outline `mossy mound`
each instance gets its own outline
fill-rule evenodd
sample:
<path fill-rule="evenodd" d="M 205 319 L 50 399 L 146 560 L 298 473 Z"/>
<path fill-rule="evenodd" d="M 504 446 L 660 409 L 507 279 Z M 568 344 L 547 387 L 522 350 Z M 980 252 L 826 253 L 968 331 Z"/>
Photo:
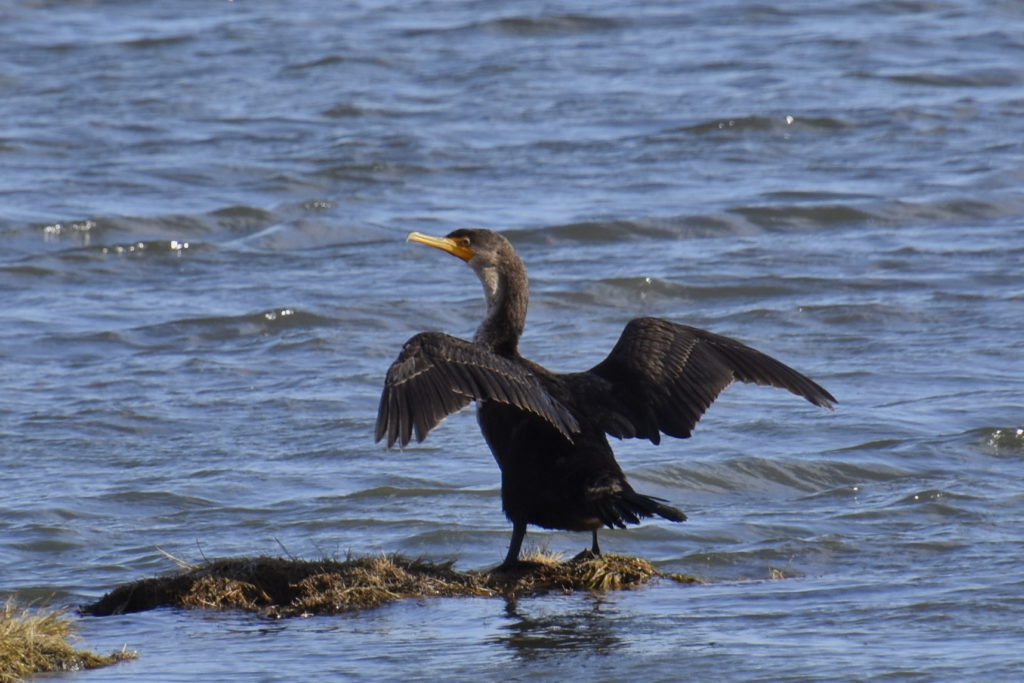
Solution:
<path fill-rule="evenodd" d="M 265 557 L 218 559 L 196 566 L 188 566 L 174 575 L 139 580 L 116 588 L 98 601 L 81 609 L 84 613 L 100 616 L 165 607 L 249 610 L 271 617 L 284 617 L 335 614 L 371 608 L 400 599 L 452 596 L 516 597 L 553 591 L 603 591 L 637 587 L 659 577 L 685 583 L 697 583 L 699 579 L 660 572 L 643 559 L 614 555 L 595 557 L 586 552 L 564 563 L 549 557 L 535 556 L 506 572 L 462 572 L 454 570 L 451 563 L 435 563 L 392 555 L 348 559 L 344 561 L 326 560 L 311 561 Z"/>
<path fill-rule="evenodd" d="M 74 635 L 74 624 L 63 609 L 47 610 L 19 607 L 9 600 L 0 609 L 0 683 L 9 683 L 37 673 L 48 672 L 74 671 L 108 666 L 120 661 L 137 658 L 137 653 L 123 651 L 104 656 L 73 648 L 68 639 Z"/>

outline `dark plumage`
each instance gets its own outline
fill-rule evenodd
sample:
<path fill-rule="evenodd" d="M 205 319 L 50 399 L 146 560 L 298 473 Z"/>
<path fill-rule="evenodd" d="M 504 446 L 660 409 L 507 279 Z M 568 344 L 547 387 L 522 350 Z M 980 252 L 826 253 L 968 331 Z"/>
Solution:
<path fill-rule="evenodd" d="M 430 331 L 412 336 L 388 371 L 376 425 L 376 441 L 386 437 L 388 446 L 408 444 L 414 434 L 419 442 L 446 416 L 476 400 L 480 427 L 502 471 L 502 500 L 505 513 L 513 525 L 513 536 L 502 568 L 517 562 L 527 525 L 593 532 L 593 553 L 600 554 L 596 533 L 601 526 L 620 527 L 654 515 L 680 522 L 687 516 L 660 500 L 634 492 L 614 458 L 606 435 L 660 442 L 661 433 L 680 438 L 689 437 L 694 426 L 719 393 L 735 380 L 784 388 L 818 406 L 831 408 L 836 399 L 818 384 L 784 364 L 733 339 L 656 318 L 638 318 L 629 322 L 608 357 L 587 372 L 556 374 L 518 355 L 518 341 L 525 323 L 529 287 L 524 266 L 508 240 L 489 230 L 461 229 L 441 239 L 411 232 L 408 239 L 439 248 L 465 260 L 481 278 L 488 310 L 472 342 Z"/>

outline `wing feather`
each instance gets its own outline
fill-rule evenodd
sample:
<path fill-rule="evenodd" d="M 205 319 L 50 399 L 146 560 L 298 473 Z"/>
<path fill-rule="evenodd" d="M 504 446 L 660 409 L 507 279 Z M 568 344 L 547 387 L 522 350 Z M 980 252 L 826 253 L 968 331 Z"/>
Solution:
<path fill-rule="evenodd" d="M 707 409 L 724 389 L 735 380 L 786 389 L 818 406 L 831 408 L 836 399 L 826 390 L 812 380 L 786 365 L 736 340 L 696 328 L 677 324 L 657 318 L 637 318 L 628 323 L 618 341 L 606 359 L 586 373 L 604 381 L 602 422 L 607 432 L 618 437 L 642 437 L 658 444 L 661 433 L 677 437 L 687 437 Z"/>
<path fill-rule="evenodd" d="M 397 443 L 404 448 L 414 436 L 420 442 L 446 416 L 461 409 L 474 400 L 488 400 L 511 405 L 545 419 L 570 440 L 580 426 L 567 407 L 550 395 L 535 372 L 526 365 L 496 354 L 482 346 L 441 333 L 427 332 L 411 337 L 388 370 L 376 420 L 375 441 L 386 437 L 388 448 Z"/>

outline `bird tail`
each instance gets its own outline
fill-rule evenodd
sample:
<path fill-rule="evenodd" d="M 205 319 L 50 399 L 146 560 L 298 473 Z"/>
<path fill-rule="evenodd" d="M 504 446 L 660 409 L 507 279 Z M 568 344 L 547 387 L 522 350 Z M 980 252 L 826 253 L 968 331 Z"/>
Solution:
<path fill-rule="evenodd" d="M 632 490 L 628 490 L 607 499 L 600 506 L 600 513 L 601 521 L 610 528 L 624 528 L 627 523 L 639 523 L 641 518 L 659 516 L 671 521 L 680 522 L 687 520 L 686 515 L 678 509 L 666 504 L 664 499 L 640 494 Z"/>

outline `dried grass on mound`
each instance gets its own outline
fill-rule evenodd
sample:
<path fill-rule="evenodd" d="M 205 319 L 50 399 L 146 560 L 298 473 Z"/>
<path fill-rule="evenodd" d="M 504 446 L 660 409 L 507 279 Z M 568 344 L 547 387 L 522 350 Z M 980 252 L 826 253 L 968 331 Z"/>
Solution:
<path fill-rule="evenodd" d="M 270 617 L 283 617 L 334 614 L 376 607 L 399 599 L 452 596 L 516 597 L 553 591 L 614 590 L 640 586 L 658 577 L 691 584 L 699 579 L 660 572 L 644 560 L 616 555 L 594 557 L 585 553 L 564 563 L 545 556 L 534 556 L 507 572 L 462 572 L 454 570 L 451 563 L 434 563 L 392 555 L 349 559 L 344 561 L 327 560 L 311 561 L 263 557 L 214 560 L 170 576 L 145 579 L 120 586 L 95 603 L 82 608 L 84 613 L 100 616 L 145 610 L 166 606 L 182 608 L 233 609 L 255 611 Z"/>
<path fill-rule="evenodd" d="M 46 672 L 74 671 L 108 666 L 120 661 L 137 658 L 137 653 L 122 651 L 104 657 L 88 651 L 75 650 L 67 640 L 73 636 L 73 621 L 66 616 L 63 609 L 47 611 L 16 606 L 13 601 L 9 600 L 0 609 L 0 683 L 9 683 L 37 673 Z"/>

